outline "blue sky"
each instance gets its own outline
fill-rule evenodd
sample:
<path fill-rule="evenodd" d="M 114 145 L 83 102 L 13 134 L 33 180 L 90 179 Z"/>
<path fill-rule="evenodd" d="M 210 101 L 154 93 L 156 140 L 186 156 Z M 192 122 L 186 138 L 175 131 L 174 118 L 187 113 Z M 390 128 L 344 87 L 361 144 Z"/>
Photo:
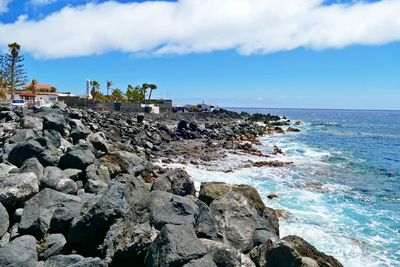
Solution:
<path fill-rule="evenodd" d="M 29 76 L 42 82 L 52 84 L 65 91 L 83 95 L 86 78 L 103 82 L 110 79 L 122 90 L 129 84 L 156 83 L 159 87 L 154 97 L 171 98 L 180 103 L 210 102 L 226 106 L 316 108 L 400 109 L 400 36 L 399 1 L 350 2 L 334 1 L 298 0 L 304 4 L 294 7 L 289 0 L 276 1 L 269 6 L 258 0 L 235 0 L 236 5 L 223 6 L 224 0 L 206 0 L 206 6 L 198 6 L 191 0 L 167 3 L 161 2 L 131 4 L 135 1 L 72 1 L 54 0 L 10 1 L 4 11 L 0 1 L 0 46 L 4 49 L 6 44 L 15 40 L 21 43 Z M 215 17 L 200 12 L 214 6 Z M 282 10 L 282 17 L 274 17 L 274 11 Z"/>

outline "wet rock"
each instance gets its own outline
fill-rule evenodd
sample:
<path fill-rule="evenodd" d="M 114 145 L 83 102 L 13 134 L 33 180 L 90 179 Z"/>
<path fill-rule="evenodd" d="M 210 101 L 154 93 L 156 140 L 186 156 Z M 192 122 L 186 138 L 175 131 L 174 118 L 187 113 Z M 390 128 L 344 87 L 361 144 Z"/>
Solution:
<path fill-rule="evenodd" d="M 286 131 L 287 132 L 300 132 L 300 130 L 296 128 L 289 127 Z"/>
<path fill-rule="evenodd" d="M 44 170 L 44 174 L 42 179 L 41 180 L 41 186 L 45 188 L 50 188 L 55 190 L 61 192 L 69 194 L 76 194 L 77 190 L 77 186 L 75 182 L 69 178 L 67 176 L 62 170 L 57 167 L 46 167 Z"/>
<path fill-rule="evenodd" d="M 163 228 L 149 249 L 146 259 L 146 266 L 181 266 L 194 260 L 202 258 L 207 252 L 204 247 L 197 238 L 192 227 L 185 225 L 169 225 L 169 224 L 163 227 Z"/>
<path fill-rule="evenodd" d="M 33 140 L 28 140 L 30 141 L 25 141 L 17 144 L 10 152 L 8 156 L 8 161 L 13 164 L 19 167 L 21 167 L 24 162 L 28 159 L 37 156 L 44 151 L 44 148 L 38 142 Z"/>
<path fill-rule="evenodd" d="M 25 203 L 24 209 L 19 226 L 19 231 L 23 234 L 29 234 L 34 236 L 39 240 L 48 232 L 53 223 L 52 219 L 57 210 L 67 210 L 75 216 L 77 214 L 83 203 L 78 197 L 63 193 L 50 189 L 44 189 Z M 61 222 L 70 221 L 73 219 L 68 217 L 63 219 L 58 218 Z"/>
<path fill-rule="evenodd" d="M 42 119 L 37 117 L 25 116 L 20 120 L 20 124 L 21 128 L 27 129 L 31 129 L 35 131 L 41 131 L 43 128 L 43 121 Z"/>
<path fill-rule="evenodd" d="M 180 196 L 193 195 L 195 194 L 195 188 L 194 183 L 191 179 L 187 172 L 181 169 L 177 168 L 169 171 L 156 179 L 153 184 L 152 190 L 157 190 L 169 192 Z"/>
<path fill-rule="evenodd" d="M 58 163 L 58 167 L 62 169 L 66 169 L 70 168 L 84 170 L 86 169 L 86 167 L 93 163 L 95 159 L 95 155 L 88 149 L 75 149 L 63 155 Z"/>
<path fill-rule="evenodd" d="M 98 254 L 97 247 L 102 244 L 107 232 L 111 226 L 115 223 L 117 219 L 127 216 L 129 212 L 141 210 L 146 210 L 148 199 L 150 198 L 150 194 L 144 182 L 137 178 L 127 175 L 121 175 L 111 182 L 107 189 L 96 202 L 86 206 L 76 218 L 72 221 L 68 237 L 68 241 L 72 246 L 76 250 L 83 255 L 93 255 Z"/>
<path fill-rule="evenodd" d="M 250 251 L 253 245 L 253 238 L 254 232 L 257 228 L 258 215 L 256 209 L 252 206 L 247 198 L 240 194 L 235 192 L 229 192 L 213 201 L 210 206 L 211 213 L 217 223 L 217 231 L 223 242 L 228 244 L 237 249 L 241 250 L 242 252 L 246 252 Z"/>
<path fill-rule="evenodd" d="M 25 161 L 19 170 L 20 173 L 28 173 L 32 172 L 36 174 L 36 175 L 39 180 L 42 179 L 44 171 L 44 169 L 42 165 L 38 160 L 37 158 L 30 158 Z"/>
<path fill-rule="evenodd" d="M 11 266 L 36 267 L 38 262 L 38 258 L 36 250 L 36 239 L 32 236 L 26 235 L 17 238 L 13 240 L 5 246 L 0 248 L 0 266 Z"/>
<path fill-rule="evenodd" d="M 39 191 L 39 181 L 35 173 L 16 173 L 14 174 L 6 174 L 0 176 L 0 202 L 7 208 L 11 208 L 22 203 L 34 195 Z"/>
<path fill-rule="evenodd" d="M 45 260 L 50 257 L 61 253 L 63 250 L 66 243 L 65 237 L 61 234 L 52 234 L 45 237 L 38 246 L 37 250 L 39 254 L 38 256 L 39 260 Z"/>
<path fill-rule="evenodd" d="M 335 258 L 317 250 L 316 248 L 300 237 L 292 235 L 283 238 L 283 239 L 291 244 L 301 256 L 306 257 L 312 258 L 313 259 L 317 262 L 319 266 L 324 267 L 342 267 L 343 265 L 337 260 Z"/>
<path fill-rule="evenodd" d="M 7 232 L 9 225 L 9 216 L 7 211 L 4 206 L 0 203 L 0 238 Z"/>
<path fill-rule="evenodd" d="M 267 195 L 267 198 L 271 200 L 279 197 L 277 196 L 279 195 L 274 194 L 271 194 Z"/>

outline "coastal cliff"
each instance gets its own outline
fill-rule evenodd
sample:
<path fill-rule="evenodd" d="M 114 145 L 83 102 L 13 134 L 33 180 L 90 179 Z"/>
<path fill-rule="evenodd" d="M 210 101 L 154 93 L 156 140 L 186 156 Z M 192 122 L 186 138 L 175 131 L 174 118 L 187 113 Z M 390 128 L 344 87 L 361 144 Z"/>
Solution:
<path fill-rule="evenodd" d="M 289 126 L 291 122 L 276 116 L 241 114 L 225 111 L 206 113 L 147 115 L 105 112 L 71 109 L 61 105 L 50 109 L 13 111 L 3 108 L 0 113 L 1 162 L 0 167 L 0 266 L 228 266 L 294 266 L 325 266 L 329 267 L 342 266 L 336 259 L 319 251 L 305 240 L 297 236 L 280 237 L 278 213 L 264 204 L 256 190 L 248 185 L 231 185 L 223 183 L 202 183 L 198 193 L 191 178 L 183 169 L 161 167 L 160 162 L 167 165 L 171 163 L 205 165 L 230 153 L 257 155 L 265 160 L 247 163 L 240 168 L 264 166 L 275 168 L 292 163 L 272 161 L 254 146 L 260 136 L 298 131 L 294 126 L 285 129 L 280 126 Z M 277 146 L 272 153 L 282 153 Z"/>

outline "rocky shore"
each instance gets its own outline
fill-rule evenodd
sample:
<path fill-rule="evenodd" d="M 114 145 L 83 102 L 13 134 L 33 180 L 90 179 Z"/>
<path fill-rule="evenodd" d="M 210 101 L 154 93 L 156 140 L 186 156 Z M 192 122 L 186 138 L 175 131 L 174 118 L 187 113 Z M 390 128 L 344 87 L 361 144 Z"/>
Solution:
<path fill-rule="evenodd" d="M 216 159 L 224 158 L 229 153 L 258 156 L 264 160 L 247 163 L 240 168 L 269 166 L 274 169 L 292 163 L 268 160 L 270 156 L 256 149 L 259 136 L 299 131 L 295 128 L 300 122 L 292 123 L 276 116 L 227 112 L 148 115 L 118 113 L 71 109 L 59 104 L 51 109 L 11 111 L 3 107 L 0 112 L 0 266 L 56 267 L 63 266 L 196 266 L 317 267 L 332 267 L 343 266 L 336 259 L 319 251 L 306 241 L 297 236 L 280 237 L 277 212 L 265 206 L 257 191 L 248 185 L 231 185 L 223 183 L 202 183 L 198 193 L 191 178 L 182 168 L 163 168 L 159 163 L 180 163 L 206 166 Z M 281 150 L 276 146 L 271 154 L 281 154 Z"/>

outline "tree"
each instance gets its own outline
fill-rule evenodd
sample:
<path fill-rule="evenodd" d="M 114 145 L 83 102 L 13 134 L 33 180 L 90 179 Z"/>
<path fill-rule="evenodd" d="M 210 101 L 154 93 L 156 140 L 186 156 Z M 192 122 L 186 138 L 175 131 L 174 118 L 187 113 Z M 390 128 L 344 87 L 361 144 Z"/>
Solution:
<path fill-rule="evenodd" d="M 21 47 L 18 43 L 15 42 L 8 45 L 9 49 L 9 53 L 5 55 L 6 74 L 6 78 L 7 82 L 11 85 L 11 99 L 14 99 L 14 94 L 15 88 L 20 86 L 26 83 L 26 72 L 23 64 L 24 58 L 19 54 Z"/>
<path fill-rule="evenodd" d="M 37 87 L 38 81 L 36 79 L 32 79 L 32 80 L 28 87 L 27 88 L 27 89 L 32 91 L 33 93 L 36 89 L 36 85 Z"/>
<path fill-rule="evenodd" d="M 149 84 L 148 87 L 150 90 L 149 96 L 148 100 L 150 101 L 151 100 L 151 96 L 154 89 L 155 91 L 157 89 L 157 85 L 153 84 Z"/>
<path fill-rule="evenodd" d="M 93 98 L 93 101 L 97 100 L 96 99 L 96 97 L 100 91 L 100 84 L 96 81 L 92 81 L 91 80 L 90 85 L 92 89 L 91 90 L 91 94 Z"/>
<path fill-rule="evenodd" d="M 134 90 L 133 86 L 129 84 L 128 86 L 125 94 L 128 100 L 129 103 L 129 100 L 133 99 L 134 95 Z"/>
<path fill-rule="evenodd" d="M 123 94 L 122 90 L 118 89 L 120 88 L 115 88 L 112 93 L 112 96 L 115 101 L 119 101 L 123 100 L 124 96 L 123 98 Z"/>
<path fill-rule="evenodd" d="M 109 95 L 109 91 L 112 87 L 113 86 L 113 82 L 111 81 L 106 81 L 107 94 L 107 98 Z"/>

